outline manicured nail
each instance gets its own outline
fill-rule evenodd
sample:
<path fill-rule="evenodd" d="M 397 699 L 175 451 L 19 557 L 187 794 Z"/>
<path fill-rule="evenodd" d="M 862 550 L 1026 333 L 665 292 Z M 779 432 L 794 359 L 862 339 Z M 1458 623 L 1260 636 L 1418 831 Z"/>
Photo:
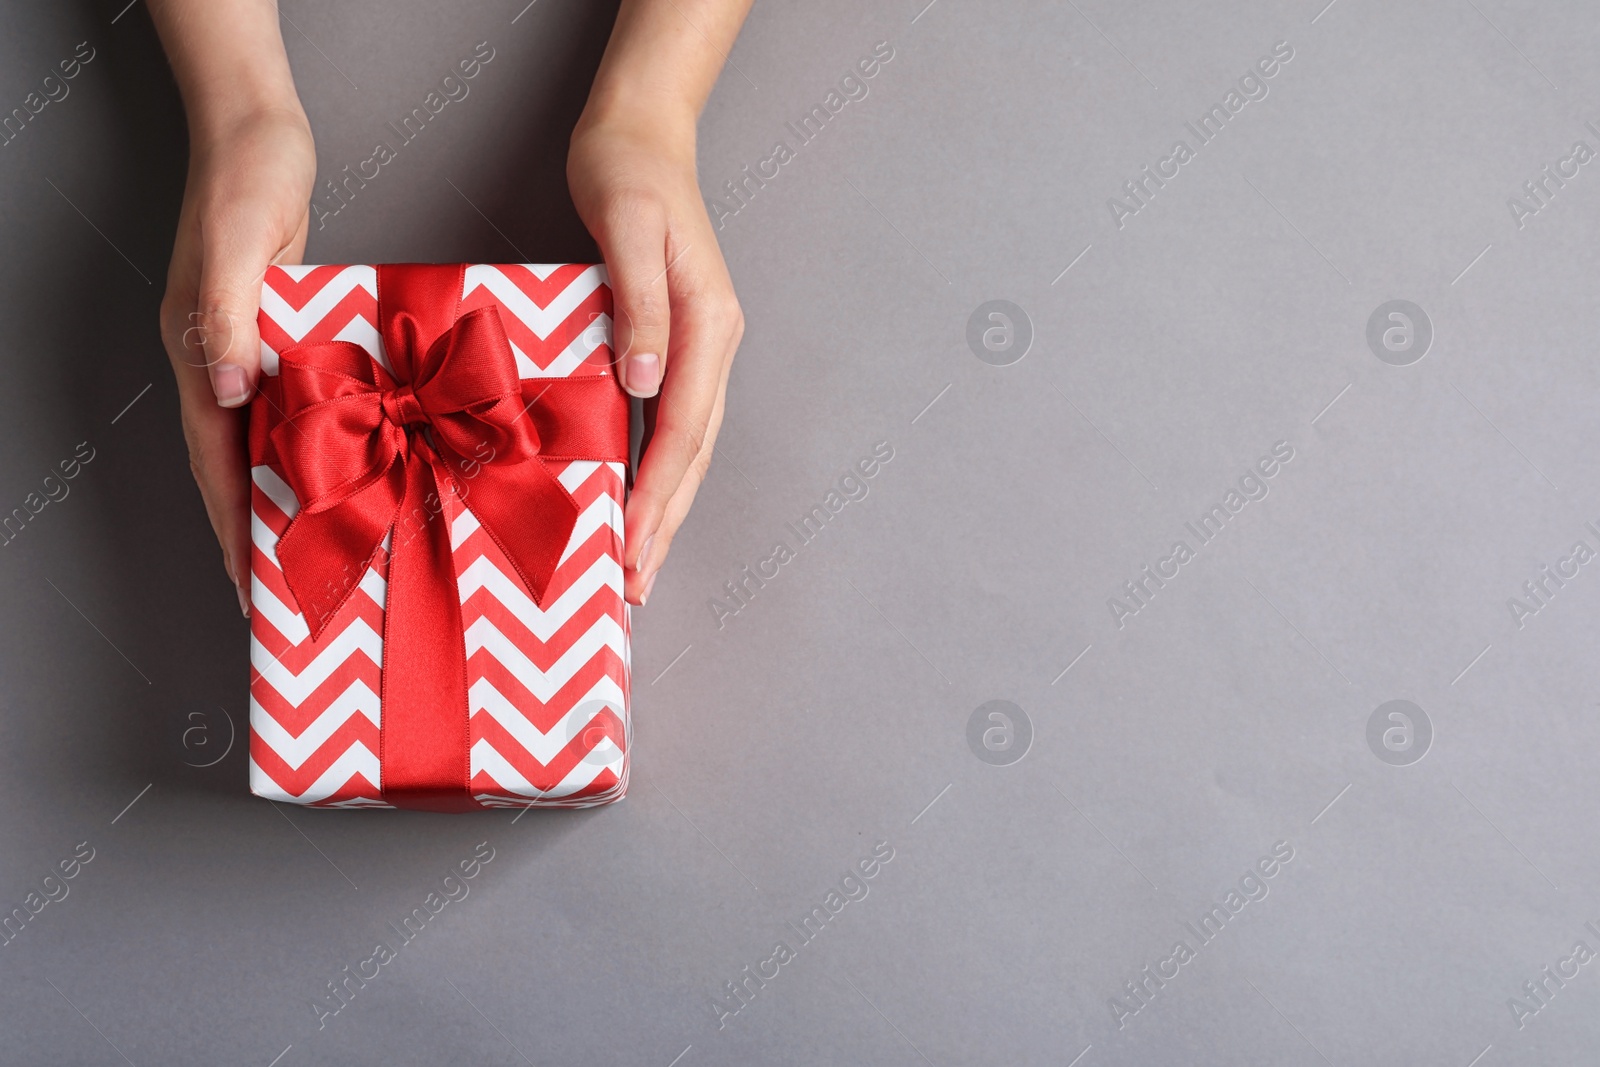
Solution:
<path fill-rule="evenodd" d="M 649 397 L 655 395 L 659 387 L 661 374 L 659 357 L 651 352 L 629 356 L 624 366 L 623 383 L 626 391 L 637 397 Z"/>
<path fill-rule="evenodd" d="M 645 605 L 652 590 L 660 571 L 655 571 L 649 578 L 640 593 L 640 607 Z"/>
<path fill-rule="evenodd" d="M 654 536 L 652 533 L 644 542 L 640 549 L 634 569 L 638 572 L 642 573 L 646 570 L 646 566 L 653 543 Z"/>
<path fill-rule="evenodd" d="M 250 399 L 250 391 L 246 374 L 243 368 L 234 364 L 222 363 L 213 366 L 210 371 L 212 384 L 218 403 L 225 407 L 238 407 Z"/>
<path fill-rule="evenodd" d="M 246 618 L 250 618 L 249 598 L 248 594 L 243 586 L 236 585 L 236 591 L 242 614 Z"/>

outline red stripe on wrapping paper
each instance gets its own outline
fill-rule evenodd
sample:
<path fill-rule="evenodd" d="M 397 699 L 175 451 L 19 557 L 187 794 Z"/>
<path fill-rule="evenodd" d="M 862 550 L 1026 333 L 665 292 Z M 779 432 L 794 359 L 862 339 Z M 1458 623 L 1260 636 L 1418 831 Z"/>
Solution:
<path fill-rule="evenodd" d="M 280 538 L 292 519 L 279 508 L 269 495 L 256 484 L 252 477 L 252 511 L 274 534 L 276 538 Z"/>
<path fill-rule="evenodd" d="M 573 310 L 563 322 L 552 330 L 548 337 L 542 338 L 486 287 L 480 286 L 462 301 L 462 313 L 486 306 L 494 306 L 499 310 L 509 340 L 541 369 L 548 367 L 568 346 L 588 329 L 599 315 L 612 313 L 612 297 L 608 286 L 601 285 Z M 584 361 L 589 365 L 609 367 L 611 362 L 611 348 L 602 344 Z"/>
<path fill-rule="evenodd" d="M 260 622 L 253 629 L 253 635 L 266 651 L 293 673 L 298 674 L 357 620 L 364 621 L 380 638 L 383 632 L 383 609 L 366 594 L 359 592 L 349 599 L 330 623 L 319 642 L 308 637 L 299 644 L 294 644 L 267 620 L 264 613 L 254 613 L 251 618 Z M 271 587 L 270 579 L 263 581 L 264 574 L 271 575 L 270 564 L 262 562 L 263 569 L 255 572 L 254 579 Z M 274 589 L 274 594 L 293 610 L 294 604 L 292 596 L 287 600 Z M 276 581 L 282 582 L 280 574 Z"/>
<path fill-rule="evenodd" d="M 475 795 L 492 797 L 507 802 L 503 804 L 483 804 L 484 808 L 530 806 L 542 808 L 575 808 L 590 807 L 622 796 L 619 778 L 608 769 L 602 769 L 588 786 L 563 796 L 551 798 L 532 798 L 511 792 L 483 771 L 474 776 L 472 787 Z"/>
<path fill-rule="evenodd" d="M 251 571 L 254 582 L 263 586 L 292 611 L 300 614 L 298 605 L 277 563 L 252 540 Z M 330 634 L 341 631 L 347 623 L 345 613 L 349 612 L 349 619 L 364 618 L 379 635 L 383 632 L 382 608 L 369 596 L 358 594 L 350 597 L 330 625 Z M 291 520 L 258 485 L 252 484 L 252 512 L 277 538 L 281 538 Z M 269 624 L 262 616 L 266 631 L 255 636 L 275 657 L 296 646 Z M 351 575 L 352 582 L 358 586 L 366 577 L 367 571 Z M 329 639 L 325 634 L 323 645 Z"/>
<path fill-rule="evenodd" d="M 354 712 L 297 770 L 290 767 L 252 727 L 251 734 L 251 754 L 258 767 L 287 792 L 298 797 L 313 786 L 326 770 L 359 742 L 375 754 L 378 746 L 379 728 L 360 712 Z M 370 795 L 377 798 L 377 790 L 369 784 Z M 365 781 L 365 776 L 358 773 L 351 777 Z M 341 799 L 337 794 L 327 799 Z"/>
<path fill-rule="evenodd" d="M 554 695 L 548 704 L 540 702 L 508 669 L 486 652 L 480 651 L 469 657 L 467 666 L 473 682 L 484 679 L 543 732 L 548 733 L 567 711 L 587 695 L 601 679 L 609 677 L 620 685 L 621 659 L 608 650 L 594 657 L 576 671 L 572 678 Z"/>
<path fill-rule="evenodd" d="M 305 806 L 319 808 L 340 806 L 349 801 L 357 799 L 370 800 L 385 807 L 391 806 L 383 799 L 379 790 L 363 775 L 357 772 L 331 795 L 322 800 L 311 803 Z"/>
<path fill-rule="evenodd" d="M 525 264 L 510 264 L 490 265 L 498 270 L 529 299 L 541 308 L 546 308 L 582 275 L 591 268 L 591 264 L 574 263 L 560 265 L 543 281 Z"/>
<path fill-rule="evenodd" d="M 569 742 L 549 765 L 540 764 L 508 731 L 483 711 L 474 714 L 474 723 L 483 720 L 474 732 L 474 745 L 485 740 L 535 788 L 542 792 L 547 792 L 557 787 L 583 760 L 596 746 L 584 740 L 590 729 L 600 729 L 620 750 L 626 746 L 621 720 L 608 709 L 601 709 L 591 721 Z M 508 796 L 518 795 L 505 785 L 496 781 L 487 771 L 479 771 L 473 778 L 474 792 L 496 791 Z M 605 791 L 592 783 L 571 795 Z M 608 770 L 601 770 L 596 778 L 609 777 L 615 783 L 615 775 Z M 493 790 L 482 789 L 483 783 L 493 783 Z"/>
<path fill-rule="evenodd" d="M 298 282 L 290 273 L 280 266 L 269 266 L 262 282 L 295 310 L 300 311 L 331 281 L 345 270 L 350 265 L 322 265 L 314 267 Z"/>
<path fill-rule="evenodd" d="M 298 737 L 357 681 L 364 683 L 374 694 L 381 694 L 381 675 L 379 666 L 363 653 L 358 652 L 348 657 L 296 707 L 261 676 L 257 676 L 251 687 L 251 697 L 292 736 Z"/>
<path fill-rule="evenodd" d="M 621 577 L 621 567 L 616 564 L 617 540 L 611 528 L 602 526 L 596 530 L 560 565 L 547 588 L 544 604 L 553 605 L 602 561 L 611 559 L 615 577 Z M 458 550 L 458 581 L 480 558 L 484 559 L 526 596 L 526 591 L 518 582 L 491 539 L 485 534 L 475 531 Z M 609 596 L 616 604 L 620 618 L 621 594 L 609 586 L 602 586 L 592 597 Z M 484 597 L 495 598 L 493 593 L 481 588 L 469 595 L 469 600 Z"/>
<path fill-rule="evenodd" d="M 300 338 L 294 338 L 264 310 L 258 317 L 258 327 L 261 338 L 274 352 L 280 353 L 297 345 L 332 341 L 358 316 L 376 328 L 377 306 L 376 299 L 364 286 L 356 285 L 321 319 Z"/>
<path fill-rule="evenodd" d="M 505 606 L 488 594 L 475 594 L 468 602 L 472 610 L 468 627 L 481 618 L 487 620 L 531 662 L 546 673 L 576 641 L 608 617 L 616 622 L 619 630 L 621 610 L 614 595 L 607 591 L 590 598 L 577 608 L 572 617 L 562 624 L 548 642 L 540 640 Z M 492 655 L 486 649 L 481 654 Z"/>

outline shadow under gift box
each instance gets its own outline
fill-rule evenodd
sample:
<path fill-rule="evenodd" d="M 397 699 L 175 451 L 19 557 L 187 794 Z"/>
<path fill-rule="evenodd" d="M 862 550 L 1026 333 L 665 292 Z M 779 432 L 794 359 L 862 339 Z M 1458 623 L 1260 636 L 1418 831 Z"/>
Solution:
<path fill-rule="evenodd" d="M 263 387 L 252 408 L 250 440 L 252 475 L 250 788 L 260 797 L 316 807 L 406 807 L 438 810 L 534 806 L 586 807 L 622 798 L 629 766 L 629 609 L 622 596 L 623 502 L 626 478 L 627 402 L 615 379 L 611 318 L 612 299 L 604 266 L 576 264 L 415 267 L 333 266 L 271 267 L 265 276 L 259 320 Z M 538 603 L 472 506 L 491 480 L 475 477 L 496 458 L 487 444 L 461 450 L 428 507 L 410 498 L 371 559 L 345 571 L 348 589 L 317 635 L 292 590 L 277 548 L 301 507 L 271 434 L 293 415 L 280 404 L 282 354 L 303 365 L 327 342 L 350 342 L 382 369 L 369 371 L 377 383 L 399 388 L 383 338 L 394 337 L 398 285 L 388 286 L 380 320 L 379 281 L 404 271 L 425 272 L 457 301 L 449 322 L 484 308 L 496 309 L 530 415 L 558 379 L 605 378 L 580 395 L 604 402 L 565 405 L 559 416 L 591 436 L 623 443 L 604 459 L 532 458 L 547 468 L 576 506 L 576 521 Z M 408 533 L 405 514 L 444 526 L 460 604 L 466 687 L 443 685 L 424 713 L 442 725 L 423 747 L 454 744 L 459 775 L 442 800 L 385 790 L 385 769 L 409 755 L 395 749 L 420 736 L 414 724 L 403 734 L 397 718 L 385 732 L 385 630 L 391 547 Z M 437 440 L 433 427 L 409 426 L 407 440 Z M 435 338 L 421 336 L 413 349 L 417 367 Z M 397 409 L 392 387 L 382 411 Z M 279 434 L 297 432 L 300 414 Z"/>

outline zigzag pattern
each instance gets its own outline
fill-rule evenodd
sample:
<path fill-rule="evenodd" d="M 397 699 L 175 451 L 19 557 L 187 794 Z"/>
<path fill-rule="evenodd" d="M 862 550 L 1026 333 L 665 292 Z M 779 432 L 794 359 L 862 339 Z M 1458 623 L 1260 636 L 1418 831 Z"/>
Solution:
<path fill-rule="evenodd" d="M 579 461 L 552 466 L 581 513 L 541 608 L 525 594 L 502 553 L 457 496 L 444 495 L 461 599 L 467 665 L 471 790 L 480 807 L 587 806 L 619 799 L 626 791 L 629 763 L 629 613 L 622 596 L 622 507 L 626 473 L 622 464 Z M 370 566 L 319 640 L 313 640 L 279 567 L 275 546 L 300 506 L 279 472 L 263 464 L 252 469 L 252 522 L 250 786 L 253 793 L 270 799 L 327 808 L 388 807 L 381 792 L 380 744 L 385 575 Z M 559 377 L 611 363 L 610 287 L 600 265 L 470 265 L 465 272 L 462 310 L 498 306 L 523 378 Z M 338 339 L 357 343 L 388 367 L 376 327 L 376 269 L 370 266 L 272 267 L 264 281 L 260 320 L 263 374 L 277 374 L 278 353 L 297 344 Z"/>

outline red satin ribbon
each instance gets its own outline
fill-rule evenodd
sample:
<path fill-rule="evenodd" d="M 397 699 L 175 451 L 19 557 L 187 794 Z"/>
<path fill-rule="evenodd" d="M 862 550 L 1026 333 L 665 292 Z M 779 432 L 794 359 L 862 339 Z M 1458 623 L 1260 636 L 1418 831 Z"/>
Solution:
<path fill-rule="evenodd" d="M 540 604 L 579 515 L 577 504 L 544 463 L 551 459 L 622 460 L 627 452 L 626 401 L 611 374 L 521 381 L 496 307 L 488 306 L 460 315 L 464 266 L 387 265 L 377 267 L 379 328 L 392 375 L 355 344 L 338 341 L 305 344 L 280 353 L 280 374 L 263 400 L 279 409 L 267 438 L 301 507 L 276 546 L 285 580 L 316 638 L 350 596 L 390 532 L 383 644 L 380 758 L 382 795 L 398 807 L 440 811 L 471 811 L 468 705 L 463 627 L 444 496 L 471 497 L 471 512 L 506 556 L 528 593 Z"/>

